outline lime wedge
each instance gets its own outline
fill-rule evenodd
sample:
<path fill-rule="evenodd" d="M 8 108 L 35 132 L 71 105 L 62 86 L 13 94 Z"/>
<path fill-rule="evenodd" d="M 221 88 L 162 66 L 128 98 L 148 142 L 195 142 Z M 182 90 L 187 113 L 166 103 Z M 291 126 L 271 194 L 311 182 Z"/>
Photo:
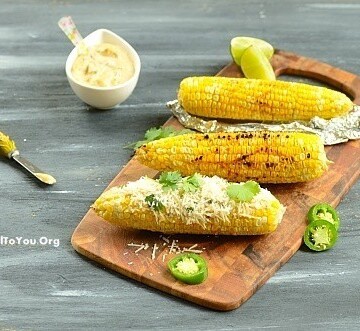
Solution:
<path fill-rule="evenodd" d="M 236 37 L 231 40 L 230 45 L 230 52 L 232 56 L 235 63 L 240 66 L 241 60 L 241 58 L 245 50 L 250 46 L 254 45 L 256 46 L 265 54 L 266 58 L 270 60 L 274 53 L 274 48 L 267 42 L 263 40 L 255 38 L 249 37 Z"/>
<path fill-rule="evenodd" d="M 269 60 L 260 48 L 254 45 L 251 45 L 244 51 L 242 56 L 240 65 L 243 72 L 246 78 L 260 79 L 269 80 L 276 80 L 275 74 L 271 64 Z"/>

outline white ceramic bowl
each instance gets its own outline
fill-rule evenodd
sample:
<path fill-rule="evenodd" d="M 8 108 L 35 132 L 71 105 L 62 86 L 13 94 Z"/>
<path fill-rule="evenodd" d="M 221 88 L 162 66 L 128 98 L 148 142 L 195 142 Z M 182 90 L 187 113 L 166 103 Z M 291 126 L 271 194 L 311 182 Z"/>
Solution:
<path fill-rule="evenodd" d="M 100 29 L 93 32 L 86 37 L 84 39 L 85 44 L 89 47 L 102 43 L 109 43 L 121 46 L 121 47 L 127 51 L 134 64 L 135 72 L 133 76 L 127 81 L 119 85 L 108 87 L 96 87 L 83 84 L 74 78 L 71 71 L 73 64 L 78 54 L 77 47 L 74 48 L 69 55 L 66 62 L 66 74 L 71 87 L 75 94 L 84 102 L 93 107 L 101 109 L 110 109 L 123 102 L 131 95 L 138 81 L 141 65 L 139 56 L 132 46 L 123 39 L 111 31 L 104 29 Z"/>

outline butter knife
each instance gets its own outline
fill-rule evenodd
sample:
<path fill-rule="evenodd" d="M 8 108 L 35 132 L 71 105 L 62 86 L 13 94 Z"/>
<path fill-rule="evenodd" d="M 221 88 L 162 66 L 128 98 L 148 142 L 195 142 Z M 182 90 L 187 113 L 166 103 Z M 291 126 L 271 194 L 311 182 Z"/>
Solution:
<path fill-rule="evenodd" d="M 4 156 L 15 161 L 35 177 L 42 182 L 49 185 L 52 185 L 56 183 L 56 179 L 52 176 L 48 174 L 43 171 L 26 159 L 20 155 L 15 143 L 10 137 L 1 132 L 0 133 L 0 155 Z"/>

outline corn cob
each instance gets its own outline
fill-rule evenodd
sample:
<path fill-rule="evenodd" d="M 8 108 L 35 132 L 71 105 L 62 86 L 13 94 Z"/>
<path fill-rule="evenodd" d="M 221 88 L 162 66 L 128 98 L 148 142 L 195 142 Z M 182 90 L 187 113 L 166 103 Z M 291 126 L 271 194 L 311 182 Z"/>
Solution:
<path fill-rule="evenodd" d="M 346 114 L 353 108 L 353 103 L 345 94 L 327 88 L 294 82 L 260 80 L 256 79 L 228 78 L 224 77 L 188 77 L 181 82 L 178 94 L 178 99 L 181 105 L 189 114 L 211 118 L 243 120 L 268 121 L 278 121 L 309 120 L 316 116 L 328 119 Z"/>
<path fill-rule="evenodd" d="M 281 221 L 286 208 L 267 190 L 259 187 L 258 193 L 249 201 L 236 201 L 227 194 L 227 188 L 232 184 L 221 178 L 202 176 L 198 175 L 201 183 L 196 191 L 184 191 L 182 184 L 188 178 L 183 178 L 176 189 L 165 190 L 159 180 L 143 177 L 134 182 L 130 182 L 120 187 L 114 187 L 104 192 L 95 202 L 92 207 L 97 214 L 108 222 L 120 227 L 156 231 L 167 233 L 212 234 L 237 235 L 253 235 L 269 233 L 275 230 Z"/>
<path fill-rule="evenodd" d="M 165 138 L 147 143 L 136 150 L 136 157 L 143 165 L 162 171 L 178 171 L 185 175 L 189 175 L 196 172 L 210 176 L 216 175 L 234 182 L 246 181 L 251 179 L 261 183 L 276 183 L 305 182 L 321 176 L 328 168 L 328 160 L 320 137 L 312 133 L 294 132 L 254 131 L 252 132 L 220 133 L 211 133 L 205 134 L 197 133 Z"/>

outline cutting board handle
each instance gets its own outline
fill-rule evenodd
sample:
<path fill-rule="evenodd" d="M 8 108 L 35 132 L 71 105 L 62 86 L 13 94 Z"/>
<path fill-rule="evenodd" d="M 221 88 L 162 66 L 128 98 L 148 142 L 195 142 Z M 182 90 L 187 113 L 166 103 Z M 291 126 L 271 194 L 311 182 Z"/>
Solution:
<path fill-rule="evenodd" d="M 301 76 L 317 80 L 333 87 L 345 93 L 352 99 L 355 104 L 360 104 L 360 79 L 356 75 L 311 58 L 304 57 L 296 54 L 280 50 L 276 50 L 274 55 L 271 61 L 275 72 L 276 76 L 284 75 L 292 75 Z"/>

